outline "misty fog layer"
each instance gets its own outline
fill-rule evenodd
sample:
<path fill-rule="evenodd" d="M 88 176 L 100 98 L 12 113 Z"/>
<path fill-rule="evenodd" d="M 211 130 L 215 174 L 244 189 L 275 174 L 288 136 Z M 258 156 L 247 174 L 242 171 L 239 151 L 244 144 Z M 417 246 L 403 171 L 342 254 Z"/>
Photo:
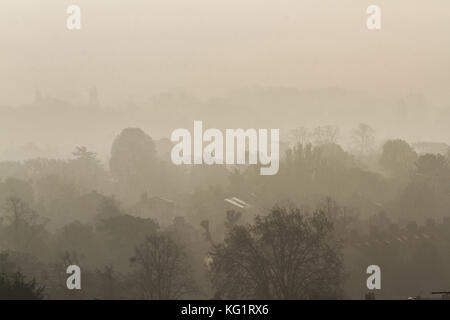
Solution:
<path fill-rule="evenodd" d="M 375 293 L 386 300 L 428 296 L 432 291 L 450 290 L 450 126 L 450 40 L 449 2 L 442 0 L 378 0 L 382 13 L 382 30 L 370 31 L 366 26 L 368 1 L 295 0 L 163 1 L 80 0 L 82 30 L 69 31 L 66 26 L 68 0 L 9 0 L 0 2 L 0 299 L 363 299 L 367 291 L 365 270 L 369 264 L 378 264 L 383 271 L 383 289 Z M 175 165 L 171 158 L 171 133 L 180 127 L 192 131 L 194 120 L 202 121 L 205 128 L 280 129 L 279 171 L 274 176 L 260 176 L 259 165 Z M 83 271 L 83 290 L 67 290 L 66 270 L 69 265 L 78 265 Z"/>

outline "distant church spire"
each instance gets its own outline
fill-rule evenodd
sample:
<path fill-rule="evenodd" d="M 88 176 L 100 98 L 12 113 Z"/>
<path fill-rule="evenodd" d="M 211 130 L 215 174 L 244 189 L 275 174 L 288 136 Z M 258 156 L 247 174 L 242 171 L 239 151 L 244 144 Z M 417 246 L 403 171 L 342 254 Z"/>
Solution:
<path fill-rule="evenodd" d="M 98 92 L 96 86 L 94 86 L 90 89 L 89 94 L 89 105 L 93 107 L 97 107 L 100 105 L 98 96 Z"/>

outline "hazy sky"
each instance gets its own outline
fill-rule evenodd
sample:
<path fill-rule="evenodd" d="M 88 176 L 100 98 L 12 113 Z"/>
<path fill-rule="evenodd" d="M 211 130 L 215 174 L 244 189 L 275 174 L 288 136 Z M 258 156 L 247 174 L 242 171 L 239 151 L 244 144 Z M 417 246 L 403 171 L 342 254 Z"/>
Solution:
<path fill-rule="evenodd" d="M 437 99 L 447 98 L 446 93 L 450 91 L 450 1 L 444 0 L 189 0 L 0 0 L 0 104 L 20 104 L 32 101 L 35 89 L 39 87 L 45 93 L 71 99 L 85 93 L 90 86 L 97 85 L 105 104 L 131 98 L 143 101 L 156 92 L 170 89 L 184 90 L 206 96 L 218 94 L 233 88 L 251 85 L 289 86 L 305 89 L 334 86 L 380 94 L 399 95 L 418 92 Z M 79 4 L 82 10 L 82 31 L 70 31 L 66 29 L 66 9 L 69 4 Z M 380 5 L 382 10 L 382 30 L 369 32 L 366 27 L 366 8 L 371 4 Z"/>

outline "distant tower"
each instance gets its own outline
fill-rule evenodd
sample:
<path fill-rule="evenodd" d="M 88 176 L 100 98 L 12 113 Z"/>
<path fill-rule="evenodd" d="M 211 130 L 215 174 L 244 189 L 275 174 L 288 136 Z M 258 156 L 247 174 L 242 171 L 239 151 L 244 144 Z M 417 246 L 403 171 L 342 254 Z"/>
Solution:
<path fill-rule="evenodd" d="M 43 97 L 39 88 L 37 88 L 35 92 L 35 103 L 41 103 L 43 101 Z"/>
<path fill-rule="evenodd" d="M 89 105 L 93 107 L 98 107 L 100 105 L 98 97 L 98 92 L 96 87 L 95 86 L 91 88 L 89 92 Z"/>

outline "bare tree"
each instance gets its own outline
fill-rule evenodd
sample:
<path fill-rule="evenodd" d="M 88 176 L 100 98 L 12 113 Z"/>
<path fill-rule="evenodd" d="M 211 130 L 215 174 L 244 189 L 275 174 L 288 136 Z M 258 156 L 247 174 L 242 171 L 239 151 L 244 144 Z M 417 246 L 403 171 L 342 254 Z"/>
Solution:
<path fill-rule="evenodd" d="M 117 281 L 116 277 L 117 278 L 113 265 L 106 265 L 101 269 L 97 269 L 97 274 L 100 279 L 102 294 L 103 298 L 108 299 L 115 299 L 116 297 Z"/>
<path fill-rule="evenodd" d="M 214 247 L 211 253 L 213 261 L 211 269 L 212 281 L 221 297 L 235 299 L 327 299 L 340 297 L 343 271 L 340 251 L 342 243 L 336 239 L 332 223 L 324 212 L 319 211 L 312 215 L 304 215 L 297 209 L 288 210 L 284 208 L 274 207 L 268 216 L 257 217 L 253 225 L 245 226 L 233 225 L 223 243 Z"/>
<path fill-rule="evenodd" d="M 291 136 L 295 146 L 297 144 L 305 145 L 310 142 L 309 141 L 310 135 L 311 135 L 308 128 L 300 126 L 300 127 L 294 129 L 290 131 L 290 136 Z"/>
<path fill-rule="evenodd" d="M 190 271 L 184 250 L 167 234 L 162 233 L 146 237 L 144 242 L 135 249 L 135 256 L 130 260 L 136 268 L 136 277 L 142 298 L 154 300 L 167 299 L 179 299 L 197 291 L 194 283 L 190 276 Z"/>
<path fill-rule="evenodd" d="M 361 123 L 353 132 L 352 136 L 354 145 L 356 151 L 360 156 L 365 155 L 371 151 L 374 145 L 375 141 L 375 130 L 368 125 Z"/>
<path fill-rule="evenodd" d="M 339 138 L 339 128 L 336 127 L 331 125 L 326 125 L 328 126 L 321 126 L 317 127 L 313 130 L 312 135 L 313 141 L 315 145 L 332 144 L 337 142 Z"/>
<path fill-rule="evenodd" d="M 29 227 L 34 225 L 36 223 L 37 215 L 28 205 L 27 203 L 18 197 L 14 196 L 8 196 L 4 201 L 3 208 L 5 219 L 9 223 L 12 228 L 13 234 L 13 239 L 17 248 L 22 249 L 27 244 L 27 240 L 30 235 L 29 231 L 31 231 Z"/>
<path fill-rule="evenodd" d="M 4 274 L 0 274 L 0 300 L 42 300 L 44 296 L 45 287 L 38 284 L 34 278 L 28 281 L 23 274 L 19 270 L 13 274 L 9 275 Z"/>

